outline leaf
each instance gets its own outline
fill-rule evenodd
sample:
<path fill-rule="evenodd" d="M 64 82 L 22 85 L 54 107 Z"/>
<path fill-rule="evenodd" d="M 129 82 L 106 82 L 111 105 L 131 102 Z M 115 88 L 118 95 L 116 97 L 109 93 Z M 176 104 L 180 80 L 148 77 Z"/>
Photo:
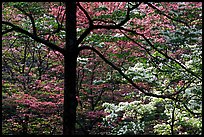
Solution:
<path fill-rule="evenodd" d="M 104 5 L 96 8 L 94 8 L 94 10 L 95 12 L 108 11 L 108 8 Z"/>

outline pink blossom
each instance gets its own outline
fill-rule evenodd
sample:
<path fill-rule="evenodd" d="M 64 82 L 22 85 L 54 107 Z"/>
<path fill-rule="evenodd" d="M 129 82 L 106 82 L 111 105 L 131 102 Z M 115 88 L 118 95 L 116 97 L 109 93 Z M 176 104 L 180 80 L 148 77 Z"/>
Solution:
<path fill-rule="evenodd" d="M 57 91 L 63 91 L 63 88 L 57 87 L 56 86 L 54 90 Z"/>
<path fill-rule="evenodd" d="M 43 87 L 45 90 L 50 91 L 51 87 L 47 85 Z"/>

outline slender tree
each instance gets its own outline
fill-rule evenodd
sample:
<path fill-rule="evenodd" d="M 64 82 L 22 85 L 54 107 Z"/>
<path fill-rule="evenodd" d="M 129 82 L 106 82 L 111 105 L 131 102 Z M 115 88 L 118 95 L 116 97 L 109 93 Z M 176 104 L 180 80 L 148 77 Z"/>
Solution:
<path fill-rule="evenodd" d="M 63 130 L 63 134 L 66 135 L 70 135 L 74 134 L 75 129 L 76 117 L 76 109 L 77 105 L 76 96 L 76 67 L 78 52 L 77 53 L 76 34 L 76 3 L 72 1 L 73 2 L 67 2 L 66 5 L 66 33 L 67 31 L 66 38 L 66 45 L 64 53 L 64 105 Z"/>

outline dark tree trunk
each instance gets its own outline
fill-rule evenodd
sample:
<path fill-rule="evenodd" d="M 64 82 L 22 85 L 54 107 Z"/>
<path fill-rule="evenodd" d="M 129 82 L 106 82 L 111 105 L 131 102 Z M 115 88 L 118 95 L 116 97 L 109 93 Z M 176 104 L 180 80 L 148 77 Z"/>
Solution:
<path fill-rule="evenodd" d="M 76 109 L 77 105 L 76 96 L 76 72 L 77 54 L 76 35 L 76 3 L 71 1 L 70 2 L 66 2 L 66 32 L 67 30 L 66 37 L 66 44 L 64 58 L 64 101 L 63 130 L 63 135 L 73 135 L 75 131 L 76 115 Z"/>

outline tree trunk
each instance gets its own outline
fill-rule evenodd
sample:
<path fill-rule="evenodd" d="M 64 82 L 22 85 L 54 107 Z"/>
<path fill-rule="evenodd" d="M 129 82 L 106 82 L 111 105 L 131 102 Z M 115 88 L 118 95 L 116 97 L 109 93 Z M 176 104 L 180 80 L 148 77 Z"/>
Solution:
<path fill-rule="evenodd" d="M 66 32 L 67 30 L 66 37 L 66 42 L 64 58 L 64 104 L 63 123 L 63 135 L 73 135 L 75 131 L 76 115 L 76 109 L 77 105 L 76 96 L 76 72 L 77 54 L 76 35 L 76 3 L 71 1 L 70 2 L 66 2 Z"/>

